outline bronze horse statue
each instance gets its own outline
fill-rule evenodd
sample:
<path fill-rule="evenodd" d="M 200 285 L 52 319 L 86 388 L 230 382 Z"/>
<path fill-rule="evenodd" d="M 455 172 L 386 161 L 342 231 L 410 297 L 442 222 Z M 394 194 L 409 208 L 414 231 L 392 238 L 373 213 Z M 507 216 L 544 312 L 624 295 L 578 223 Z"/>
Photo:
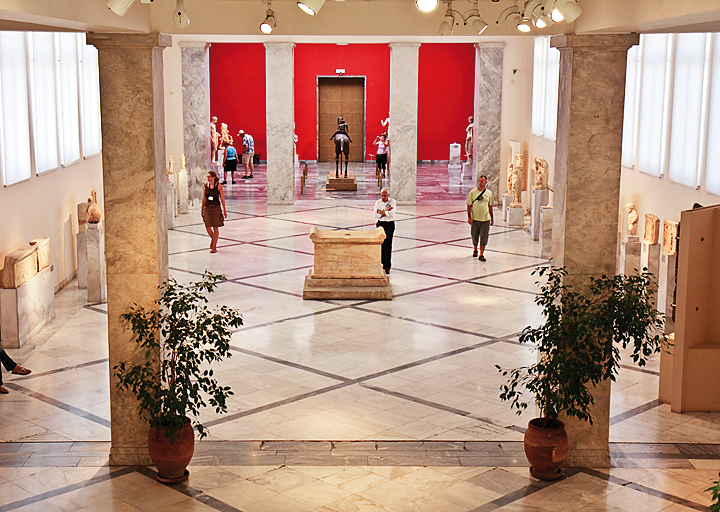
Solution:
<path fill-rule="evenodd" d="M 342 155 L 344 155 L 345 161 L 345 170 L 344 177 L 347 178 L 347 172 L 349 152 L 351 140 L 347 132 L 347 126 L 342 117 L 338 117 L 338 129 L 330 139 L 334 141 L 335 145 L 336 165 L 336 178 L 339 178 L 339 170 L 342 169 Z"/>

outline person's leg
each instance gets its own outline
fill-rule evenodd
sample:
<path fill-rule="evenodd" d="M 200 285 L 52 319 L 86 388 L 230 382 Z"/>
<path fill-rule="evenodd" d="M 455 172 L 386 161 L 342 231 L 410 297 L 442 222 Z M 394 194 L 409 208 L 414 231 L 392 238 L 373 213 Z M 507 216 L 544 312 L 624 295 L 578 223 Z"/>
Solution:
<path fill-rule="evenodd" d="M 217 247 L 217 243 L 219 238 L 219 227 L 213 227 L 213 237 L 212 235 L 213 240 L 213 244 L 212 248 L 216 251 Z"/>
<path fill-rule="evenodd" d="M 481 261 L 485 261 L 484 253 L 487 243 L 489 236 L 490 220 L 481 222 L 480 230 L 480 251 L 479 258 Z"/>
<path fill-rule="evenodd" d="M 234 185 L 236 182 L 234 176 L 235 173 L 237 169 L 237 159 L 232 161 L 230 166 L 231 174 L 231 180 Z"/>
<path fill-rule="evenodd" d="M 376 221 L 376 227 L 381 227 L 385 231 L 386 237 L 381 246 L 381 262 L 383 269 L 387 272 L 388 269 L 387 264 L 387 252 L 388 232 L 386 222 Z"/>
<path fill-rule="evenodd" d="M 7 371 L 11 371 L 17 366 L 15 362 L 6 352 L 1 346 L 0 348 L 0 361 Z M 0 384 L 2 383 L 1 376 L 0 378 Z"/>
<path fill-rule="evenodd" d="M 243 153 L 242 157 L 242 161 L 244 165 L 244 174 L 243 179 L 247 179 L 248 178 L 249 168 L 247 156 L 247 153 Z"/>
<path fill-rule="evenodd" d="M 471 236 L 473 248 L 473 257 L 478 257 L 478 245 L 480 232 L 480 228 L 481 222 L 473 220 L 471 227 Z"/>
<path fill-rule="evenodd" d="M 207 225 L 206 226 L 206 230 L 211 239 L 211 243 L 210 246 L 211 250 L 213 248 L 214 240 L 213 228 L 211 226 Z M 209 214 L 206 210 L 206 215 L 210 215 Z"/>
<path fill-rule="evenodd" d="M 250 154 L 249 155 L 249 164 L 250 174 L 250 178 L 253 178 L 254 170 L 254 164 L 253 160 L 254 156 L 254 153 Z"/>
<path fill-rule="evenodd" d="M 386 234 L 386 240 L 383 242 L 384 262 L 383 266 L 388 274 L 391 268 L 392 244 L 394 232 L 395 224 L 394 222 L 386 222 L 385 230 Z"/>

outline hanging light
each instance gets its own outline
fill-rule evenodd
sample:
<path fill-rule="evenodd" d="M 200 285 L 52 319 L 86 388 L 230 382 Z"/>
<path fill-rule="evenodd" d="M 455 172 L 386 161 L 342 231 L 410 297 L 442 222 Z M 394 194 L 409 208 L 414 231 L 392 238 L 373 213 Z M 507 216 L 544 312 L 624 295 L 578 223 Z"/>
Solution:
<path fill-rule="evenodd" d="M 564 21 L 571 23 L 577 19 L 582 12 L 582 10 L 574 0 L 556 0 L 552 15 L 552 19 L 555 21 Z"/>
<path fill-rule="evenodd" d="M 110 10 L 111 10 L 116 14 L 120 16 L 124 16 L 132 5 L 135 0 L 106 0 L 106 3 Z"/>
<path fill-rule="evenodd" d="M 271 8 L 271 2 L 268 2 L 268 8 L 266 12 L 266 16 L 265 20 L 261 23 L 259 28 L 262 33 L 267 35 L 271 34 L 276 26 L 276 22 L 273 10 Z"/>
<path fill-rule="evenodd" d="M 297 3 L 298 7 L 306 13 L 312 16 L 317 15 L 324 4 L 326 0 L 298 0 Z"/>
<path fill-rule="evenodd" d="M 416 0 L 416 6 L 418 10 L 424 13 L 428 13 L 433 11 L 437 8 L 439 4 L 439 0 Z"/>
<path fill-rule="evenodd" d="M 469 20 L 473 31 L 480 35 L 488 28 L 488 24 L 484 20 L 478 16 L 472 15 L 465 21 L 465 25 L 467 25 Z"/>
<path fill-rule="evenodd" d="M 190 21 L 184 7 L 184 0 L 177 0 L 175 10 L 174 9 L 172 24 L 179 28 L 185 28 L 189 25 Z"/>

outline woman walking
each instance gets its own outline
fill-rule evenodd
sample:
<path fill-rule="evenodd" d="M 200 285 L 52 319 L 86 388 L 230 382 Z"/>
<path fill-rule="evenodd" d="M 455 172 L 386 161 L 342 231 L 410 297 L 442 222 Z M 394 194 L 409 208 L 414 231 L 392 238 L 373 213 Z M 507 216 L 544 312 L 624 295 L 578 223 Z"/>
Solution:
<path fill-rule="evenodd" d="M 227 216 L 226 208 L 222 185 L 219 182 L 218 177 L 215 171 L 211 170 L 207 175 L 208 182 L 203 186 L 203 196 L 201 212 L 205 225 L 208 234 L 211 238 L 210 253 L 217 253 L 216 247 L 219 236 L 219 227 L 224 226 L 224 220 Z"/>
<path fill-rule="evenodd" d="M 387 132 L 385 132 L 381 135 L 377 136 L 373 144 L 378 146 L 376 157 L 376 163 L 383 177 L 385 176 L 386 172 L 389 142 L 387 138 Z"/>

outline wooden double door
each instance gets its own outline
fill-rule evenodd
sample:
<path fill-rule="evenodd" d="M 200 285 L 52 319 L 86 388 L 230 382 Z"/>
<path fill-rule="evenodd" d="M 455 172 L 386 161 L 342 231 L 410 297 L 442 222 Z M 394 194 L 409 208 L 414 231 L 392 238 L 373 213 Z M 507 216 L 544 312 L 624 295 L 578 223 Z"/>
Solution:
<path fill-rule="evenodd" d="M 318 162 L 327 162 L 335 160 L 335 144 L 329 139 L 338 128 L 337 117 L 343 117 L 348 127 L 348 133 L 352 141 L 350 146 L 349 161 L 358 162 L 364 161 L 365 93 L 365 79 L 361 77 L 318 77 Z"/>

